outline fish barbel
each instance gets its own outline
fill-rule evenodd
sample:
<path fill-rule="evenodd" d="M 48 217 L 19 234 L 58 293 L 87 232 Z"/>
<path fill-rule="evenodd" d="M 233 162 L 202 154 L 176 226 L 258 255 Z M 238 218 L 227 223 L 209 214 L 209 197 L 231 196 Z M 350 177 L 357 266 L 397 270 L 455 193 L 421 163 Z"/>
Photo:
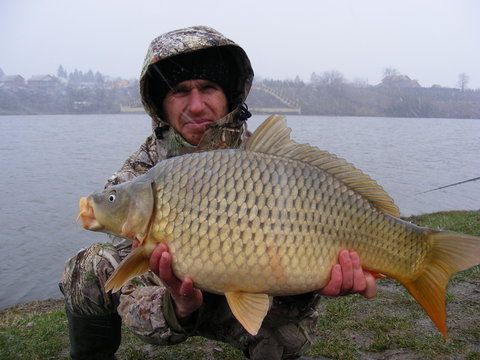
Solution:
<path fill-rule="evenodd" d="M 225 295 L 233 314 L 250 334 L 256 334 L 269 308 L 269 296 L 290 295 L 309 292 L 322 288 L 328 282 L 331 270 L 341 249 L 357 250 L 365 269 L 386 275 L 400 282 L 426 311 L 442 334 L 447 337 L 445 297 L 448 280 L 455 272 L 480 264 L 480 238 L 466 235 L 423 228 L 399 219 L 399 211 L 390 196 L 372 179 L 344 160 L 306 144 L 299 144 L 290 139 L 290 131 L 282 117 L 274 115 L 268 118 L 240 149 L 226 149 L 194 153 L 163 160 L 145 174 L 129 182 L 117 185 L 80 200 L 80 217 L 86 229 L 110 233 L 127 238 L 139 240 L 140 245 L 121 262 L 106 284 L 106 291 L 118 291 L 125 282 L 148 270 L 150 254 L 158 243 L 167 243 L 172 256 L 174 274 L 181 279 L 190 275 L 196 287 L 209 292 Z"/>

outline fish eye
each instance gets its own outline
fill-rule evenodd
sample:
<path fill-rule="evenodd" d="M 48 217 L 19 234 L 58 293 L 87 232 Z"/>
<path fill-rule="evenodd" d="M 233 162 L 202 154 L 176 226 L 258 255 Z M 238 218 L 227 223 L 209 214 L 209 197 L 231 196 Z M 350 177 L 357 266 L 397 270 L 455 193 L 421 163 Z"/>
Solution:
<path fill-rule="evenodd" d="M 111 203 L 114 203 L 116 199 L 116 194 L 113 192 L 109 194 L 107 199 L 109 199 L 107 200 Z"/>

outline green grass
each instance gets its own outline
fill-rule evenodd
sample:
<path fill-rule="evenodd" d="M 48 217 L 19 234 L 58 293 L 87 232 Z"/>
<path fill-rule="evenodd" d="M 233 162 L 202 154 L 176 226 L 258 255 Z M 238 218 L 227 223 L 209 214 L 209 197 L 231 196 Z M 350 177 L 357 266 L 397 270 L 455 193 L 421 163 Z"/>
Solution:
<path fill-rule="evenodd" d="M 337 298 L 322 298 L 319 308 L 318 335 L 308 353 L 309 356 L 323 356 L 335 359 L 378 359 L 382 358 L 449 359 L 480 360 L 480 268 L 476 267 L 456 275 L 450 283 L 447 298 L 447 315 L 450 339 L 445 341 L 419 306 L 403 288 L 392 280 L 386 279 L 379 281 L 379 294 L 374 300 L 366 300 L 357 295 Z M 46 306 L 42 303 L 16 307 L 0 312 L 0 360 L 33 359 L 68 359 L 68 344 L 67 323 L 62 301 L 53 301 Z M 145 344 L 124 327 L 122 335 L 122 343 L 117 358 L 134 360 L 159 359 L 181 360 L 186 359 L 222 359 L 231 360 L 244 359 L 242 354 L 230 346 L 196 337 L 178 345 L 166 347 L 157 347 Z M 480 236 L 480 212 L 446 212 L 417 216 L 406 219 L 420 225 Z"/>
<path fill-rule="evenodd" d="M 0 313 L 0 360 L 9 360 L 69 359 L 67 321 L 62 301 L 52 301 L 49 310 L 30 313 L 26 306 L 8 309 Z M 140 360 L 155 359 L 176 360 L 185 360 L 222 359 L 229 360 L 242 359 L 243 357 L 239 351 L 223 343 L 208 341 L 199 337 L 194 337 L 178 345 L 166 347 L 158 347 L 147 345 L 139 339 L 127 328 L 123 326 L 122 333 L 122 344 L 117 354 L 119 359 Z"/>
<path fill-rule="evenodd" d="M 1 317 L 0 330 L 0 359 L 7 360 L 30 359 L 60 359 L 67 358 L 68 353 L 62 356 L 62 350 L 67 348 L 68 344 L 68 340 L 66 335 L 67 321 L 63 308 L 58 308 L 43 314 L 37 314 L 31 315 L 23 313 L 10 313 L 8 317 Z"/>
<path fill-rule="evenodd" d="M 480 211 L 451 211 L 447 212 L 439 212 L 431 214 L 426 214 L 407 218 L 404 220 L 410 221 L 418 225 L 428 227 L 433 229 L 448 230 L 462 233 L 480 236 Z"/>
<path fill-rule="evenodd" d="M 383 299 L 371 300 L 366 300 L 358 296 L 338 299 L 323 299 L 322 306 L 323 311 L 318 324 L 319 335 L 318 339 L 309 351 L 310 356 L 322 356 L 334 359 L 350 359 L 369 358 L 368 354 L 377 355 L 394 351 L 400 351 L 408 357 L 427 359 L 461 359 L 476 355 L 475 349 L 480 346 L 479 327 L 478 323 L 457 325 L 461 328 L 461 336 L 445 341 L 442 336 L 438 333 L 418 305 L 411 301 L 406 307 L 405 296 L 409 296 L 402 289 L 400 294 L 382 294 L 382 284 L 378 296 Z M 474 311 L 480 312 L 480 303 L 477 298 L 477 303 Z M 461 316 L 470 316 L 468 310 Z M 389 287 L 393 285 L 391 280 L 387 280 Z"/>

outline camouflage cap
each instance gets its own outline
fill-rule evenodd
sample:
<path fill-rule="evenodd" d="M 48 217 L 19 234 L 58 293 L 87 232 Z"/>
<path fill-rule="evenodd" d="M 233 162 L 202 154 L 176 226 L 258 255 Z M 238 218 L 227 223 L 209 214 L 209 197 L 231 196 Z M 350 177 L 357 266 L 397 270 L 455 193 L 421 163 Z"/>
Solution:
<path fill-rule="evenodd" d="M 228 63 L 237 68 L 233 71 L 239 79 L 232 85 L 231 93 L 234 94 L 234 99 L 229 99 L 231 103 L 238 105 L 242 104 L 249 92 L 252 84 L 254 74 L 248 57 L 243 49 L 237 44 L 214 29 L 204 26 L 195 26 L 172 31 L 164 34 L 154 39 L 149 46 L 140 78 L 140 91 L 142 102 L 147 113 L 151 116 L 153 129 L 163 126 L 168 125 L 161 117 L 161 104 L 155 96 L 155 91 L 153 91 L 155 78 L 151 76 L 150 68 L 154 63 L 158 69 L 162 61 L 183 54 L 187 54 L 202 50 L 211 49 L 217 49 L 225 53 L 228 58 L 233 59 Z"/>

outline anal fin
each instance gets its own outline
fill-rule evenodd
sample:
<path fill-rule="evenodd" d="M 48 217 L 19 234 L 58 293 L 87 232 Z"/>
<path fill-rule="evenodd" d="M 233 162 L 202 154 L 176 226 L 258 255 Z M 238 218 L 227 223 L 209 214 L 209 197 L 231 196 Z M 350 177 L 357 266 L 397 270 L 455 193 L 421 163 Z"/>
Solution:
<path fill-rule="evenodd" d="M 387 276 L 379 272 L 370 270 L 367 269 L 368 273 L 369 271 L 370 273 L 374 278 L 378 280 L 378 279 L 382 279 L 387 278 Z"/>
<path fill-rule="evenodd" d="M 268 295 L 264 294 L 260 294 L 240 292 L 229 292 L 225 294 L 231 310 L 235 317 L 251 335 L 256 335 L 258 332 L 269 308 L 270 302 Z"/>

